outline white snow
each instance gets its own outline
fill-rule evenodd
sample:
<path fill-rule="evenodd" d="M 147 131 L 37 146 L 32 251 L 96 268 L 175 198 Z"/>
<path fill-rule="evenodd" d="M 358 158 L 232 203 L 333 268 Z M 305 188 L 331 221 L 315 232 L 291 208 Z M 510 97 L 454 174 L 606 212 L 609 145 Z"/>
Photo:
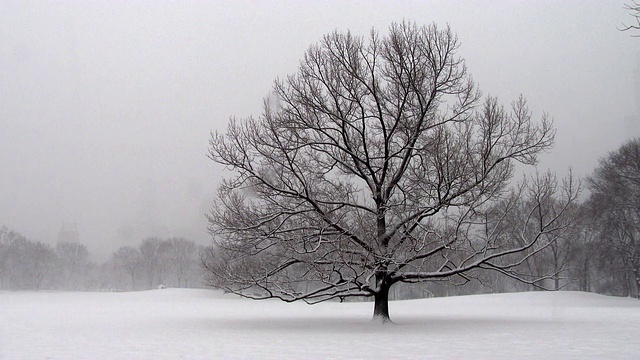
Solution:
<path fill-rule="evenodd" d="M 303 303 L 288 304 L 277 301 L 252 301 L 207 290 L 166 289 L 132 293 L 0 292 L 0 359 L 343 359 L 606 359 L 636 359 L 640 357 L 640 301 L 578 292 L 542 292 L 470 296 L 391 302 L 390 307 L 392 320 L 397 324 L 382 326 L 371 322 L 372 303 L 326 303 L 310 306 Z"/>

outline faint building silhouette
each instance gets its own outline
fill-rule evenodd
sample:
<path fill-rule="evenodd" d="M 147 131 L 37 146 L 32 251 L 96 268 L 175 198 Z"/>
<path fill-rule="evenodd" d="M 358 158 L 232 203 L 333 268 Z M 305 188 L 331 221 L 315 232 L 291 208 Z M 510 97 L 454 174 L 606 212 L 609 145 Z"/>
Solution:
<path fill-rule="evenodd" d="M 77 228 L 77 224 L 75 223 L 69 224 L 63 223 L 60 231 L 58 235 L 58 243 L 63 242 L 79 242 L 79 234 Z"/>

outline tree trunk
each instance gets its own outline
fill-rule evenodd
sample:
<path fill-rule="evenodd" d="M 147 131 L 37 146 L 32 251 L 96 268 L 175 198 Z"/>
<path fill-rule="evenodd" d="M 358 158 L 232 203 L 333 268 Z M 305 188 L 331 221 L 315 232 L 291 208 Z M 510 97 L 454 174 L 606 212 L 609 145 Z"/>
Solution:
<path fill-rule="evenodd" d="M 633 276 L 632 272 L 628 270 L 624 272 L 624 283 L 625 287 L 624 292 L 624 297 L 632 297 L 633 295 L 633 288 L 632 290 L 633 285 L 633 281 L 631 278 L 632 274 Z"/>
<path fill-rule="evenodd" d="M 388 305 L 389 301 L 389 292 L 391 285 L 387 276 L 385 275 L 376 275 L 377 280 L 380 284 L 378 292 L 374 295 L 375 305 L 374 303 L 373 321 L 379 322 L 384 324 L 385 323 L 391 322 L 389 314 L 389 309 Z"/>
<path fill-rule="evenodd" d="M 134 274 L 129 274 L 131 275 L 132 285 L 132 290 L 135 291 L 136 289 L 135 278 Z"/>
<path fill-rule="evenodd" d="M 553 252 L 554 268 L 554 274 L 553 278 L 554 282 L 554 290 L 558 291 L 560 288 L 559 283 L 560 285 L 560 276 L 561 268 L 560 261 L 557 246 L 559 245 L 555 242 L 552 247 Z"/>
<path fill-rule="evenodd" d="M 588 257 L 585 257 L 585 259 L 582 270 L 581 283 L 581 291 L 589 292 L 590 290 L 590 283 Z"/>
<path fill-rule="evenodd" d="M 640 299 L 640 271 L 639 267 L 634 267 L 633 275 L 634 275 L 635 290 L 635 294 L 637 299 Z"/>

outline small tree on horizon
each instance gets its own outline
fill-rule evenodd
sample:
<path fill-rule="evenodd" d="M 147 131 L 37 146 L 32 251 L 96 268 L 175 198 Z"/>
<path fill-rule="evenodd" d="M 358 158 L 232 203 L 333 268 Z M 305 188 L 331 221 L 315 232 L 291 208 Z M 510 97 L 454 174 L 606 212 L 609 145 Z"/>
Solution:
<path fill-rule="evenodd" d="M 457 51 L 459 42 L 450 29 L 404 23 L 392 24 L 387 35 L 382 36 L 373 30 L 368 38 L 333 32 L 308 49 L 296 73 L 274 83 L 274 96 L 266 100 L 260 118 L 231 119 L 226 133 L 212 133 L 209 157 L 235 174 L 221 183 L 208 220 L 214 243 L 204 261 L 209 285 L 255 299 L 278 298 L 285 301 L 303 300 L 310 303 L 353 296 L 374 297 L 374 319 L 389 321 L 389 289 L 398 282 L 413 283 L 449 278 L 467 281 L 474 270 L 490 269 L 534 284 L 538 279 L 523 278 L 514 269 L 550 244 L 539 239 L 567 227 L 562 215 L 575 199 L 577 190 L 569 181 L 563 186 L 538 178 L 509 191 L 515 163 L 536 165 L 537 155 L 551 147 L 555 132 L 547 116 L 535 122 L 522 96 L 507 111 L 493 96 L 483 100 Z M 509 213 L 527 203 L 521 214 L 526 231 L 517 232 L 518 242 L 501 232 Z M 559 196 L 561 206 L 552 213 L 547 207 L 544 196 Z"/>

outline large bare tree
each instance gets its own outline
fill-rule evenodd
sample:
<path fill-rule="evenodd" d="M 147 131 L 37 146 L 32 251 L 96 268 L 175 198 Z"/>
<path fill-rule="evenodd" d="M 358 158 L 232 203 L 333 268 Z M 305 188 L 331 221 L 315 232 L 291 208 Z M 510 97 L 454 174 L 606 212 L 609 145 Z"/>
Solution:
<path fill-rule="evenodd" d="M 374 318 L 389 321 L 388 296 L 391 285 L 400 282 L 410 283 L 454 277 L 465 280 L 470 271 L 485 268 L 516 276 L 511 270 L 537 251 L 530 250 L 543 236 L 564 226 L 559 220 L 563 212 L 540 218 L 536 233 L 520 232 L 520 242 L 494 236 L 486 230 L 485 213 L 491 208 L 507 212 L 528 193 L 532 211 L 547 213 L 537 199 L 554 184 L 522 187 L 511 193 L 507 188 L 513 176 L 515 163 L 535 164 L 539 153 L 550 148 L 555 132 L 546 116 L 535 122 L 522 96 L 507 110 L 492 96 L 483 100 L 457 51 L 460 43 L 450 29 L 434 25 L 420 26 L 407 22 L 392 25 L 385 36 L 373 31 L 368 38 L 333 31 L 306 52 L 297 73 L 275 82 L 273 95 L 266 100 L 260 118 L 231 119 L 226 133 L 212 133 L 209 157 L 235 174 L 222 182 L 208 220 L 214 244 L 206 261 L 209 285 L 256 299 L 277 298 L 287 301 L 303 300 L 312 303 L 340 297 L 359 296 L 375 297 Z M 570 188 L 564 206 L 576 199 Z M 524 214 L 527 224 L 535 217 Z"/>

